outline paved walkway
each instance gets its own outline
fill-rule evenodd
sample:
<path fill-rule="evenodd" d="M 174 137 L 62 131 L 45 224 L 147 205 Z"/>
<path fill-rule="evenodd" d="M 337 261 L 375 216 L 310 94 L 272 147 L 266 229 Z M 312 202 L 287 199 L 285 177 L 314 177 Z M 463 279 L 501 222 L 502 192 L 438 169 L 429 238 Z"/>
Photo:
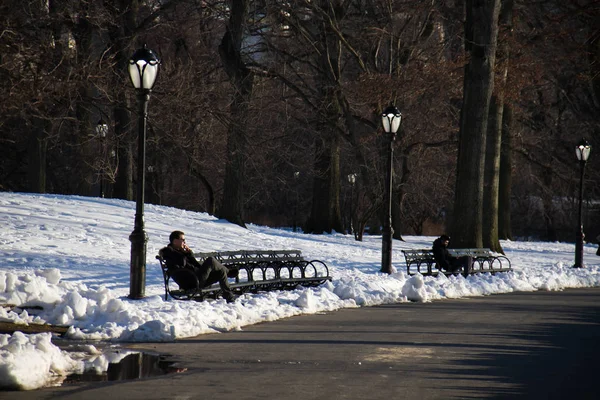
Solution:
<path fill-rule="evenodd" d="M 0 398 L 23 399 L 59 398 L 64 399 L 236 399 L 362 399 L 599 399 L 598 363 L 600 359 L 600 288 L 551 292 L 521 293 L 423 303 L 410 303 L 342 310 L 326 314 L 302 316 L 246 327 L 241 331 L 202 336 L 173 343 L 135 345 L 138 349 L 170 354 L 188 372 L 138 380 L 89 383 L 45 389 L 33 392 L 0 392 Z"/>

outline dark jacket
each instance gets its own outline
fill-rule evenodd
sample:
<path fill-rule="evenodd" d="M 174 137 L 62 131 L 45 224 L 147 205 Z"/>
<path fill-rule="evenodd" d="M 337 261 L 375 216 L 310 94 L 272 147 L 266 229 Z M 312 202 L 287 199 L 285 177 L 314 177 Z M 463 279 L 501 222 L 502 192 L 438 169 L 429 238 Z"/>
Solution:
<path fill-rule="evenodd" d="M 438 267 L 444 270 L 450 270 L 453 262 L 455 258 L 449 253 L 446 245 L 445 247 L 440 237 L 433 242 L 433 246 L 432 248 L 435 260 L 438 265 Z"/>
<path fill-rule="evenodd" d="M 201 268 L 201 264 L 196 260 L 192 251 L 186 252 L 179 250 L 175 249 L 171 244 L 163 248 L 160 252 L 167 266 L 168 270 L 173 270 L 181 268 L 189 268 L 187 269 Z"/>
<path fill-rule="evenodd" d="M 239 272 L 236 268 L 230 270 L 213 257 L 208 257 L 202 264 L 196 260 L 191 250 L 187 252 L 175 249 L 172 245 L 168 245 L 159 252 L 165 262 L 169 276 L 179 285 L 181 289 L 195 289 L 208 286 L 218 281 L 225 298 L 230 300 L 234 298 L 233 294 L 227 280 L 228 277 L 235 278 Z"/>

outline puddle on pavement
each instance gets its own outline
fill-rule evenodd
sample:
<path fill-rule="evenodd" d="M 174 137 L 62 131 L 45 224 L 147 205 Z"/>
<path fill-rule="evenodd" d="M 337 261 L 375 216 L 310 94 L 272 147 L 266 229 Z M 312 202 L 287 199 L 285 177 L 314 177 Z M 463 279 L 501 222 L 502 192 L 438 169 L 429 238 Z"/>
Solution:
<path fill-rule="evenodd" d="M 168 361 L 164 355 L 157 355 L 146 353 L 133 353 L 128 355 L 117 363 L 110 363 L 106 372 L 99 374 L 93 371 L 80 374 L 69 375 L 63 384 L 83 382 L 102 381 L 114 381 L 136 379 L 163 375 L 171 373 L 183 372 L 187 369 L 174 367 L 175 361 Z"/>

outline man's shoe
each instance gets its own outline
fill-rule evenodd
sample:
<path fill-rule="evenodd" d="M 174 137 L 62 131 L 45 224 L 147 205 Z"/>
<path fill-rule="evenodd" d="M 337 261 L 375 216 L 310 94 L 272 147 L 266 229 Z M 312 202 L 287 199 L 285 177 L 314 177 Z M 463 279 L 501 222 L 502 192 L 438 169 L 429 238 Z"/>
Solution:
<path fill-rule="evenodd" d="M 229 292 L 225 292 L 223 295 L 223 297 L 226 301 L 228 303 L 232 303 L 236 300 L 238 296 L 237 296 L 233 293 Z"/>

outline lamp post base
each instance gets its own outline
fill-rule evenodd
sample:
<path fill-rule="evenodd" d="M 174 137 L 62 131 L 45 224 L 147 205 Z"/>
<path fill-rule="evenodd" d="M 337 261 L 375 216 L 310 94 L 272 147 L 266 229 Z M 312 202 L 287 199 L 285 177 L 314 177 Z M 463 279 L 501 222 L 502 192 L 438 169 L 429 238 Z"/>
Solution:
<path fill-rule="evenodd" d="M 129 237 L 131 244 L 130 284 L 130 293 L 128 297 L 131 299 L 141 299 L 145 297 L 146 257 L 147 242 L 148 238 L 146 232 L 142 229 L 135 229 Z"/>
<path fill-rule="evenodd" d="M 380 272 L 390 274 L 393 272 L 392 267 L 392 234 L 391 230 L 387 230 L 383 233 L 382 242 L 382 264 Z"/>
<path fill-rule="evenodd" d="M 583 263 L 583 241 L 585 236 L 582 230 L 581 230 L 576 233 L 576 238 L 575 259 L 575 263 L 572 268 L 585 268 L 585 265 Z"/>

